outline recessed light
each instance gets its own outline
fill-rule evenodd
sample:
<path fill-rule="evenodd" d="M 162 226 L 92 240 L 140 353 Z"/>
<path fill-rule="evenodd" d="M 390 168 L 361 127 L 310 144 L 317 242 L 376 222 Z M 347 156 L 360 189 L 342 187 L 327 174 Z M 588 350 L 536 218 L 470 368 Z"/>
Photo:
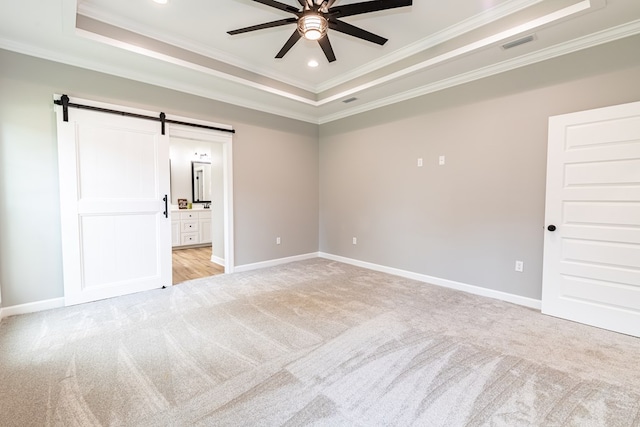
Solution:
<path fill-rule="evenodd" d="M 315 60 L 310 60 L 307 65 L 310 67 L 314 68 L 318 66 L 320 64 Z"/>
<path fill-rule="evenodd" d="M 168 0 L 152 0 L 155 2 L 159 4 L 167 4 Z"/>

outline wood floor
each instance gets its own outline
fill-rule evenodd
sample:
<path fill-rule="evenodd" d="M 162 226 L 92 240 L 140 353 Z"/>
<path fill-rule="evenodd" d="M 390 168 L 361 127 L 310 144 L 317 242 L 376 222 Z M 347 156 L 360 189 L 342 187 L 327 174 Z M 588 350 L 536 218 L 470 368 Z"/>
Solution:
<path fill-rule="evenodd" d="M 201 248 L 175 249 L 172 251 L 173 273 L 173 283 L 174 285 L 185 281 L 224 273 L 224 267 L 211 262 L 212 247 L 203 247 Z"/>

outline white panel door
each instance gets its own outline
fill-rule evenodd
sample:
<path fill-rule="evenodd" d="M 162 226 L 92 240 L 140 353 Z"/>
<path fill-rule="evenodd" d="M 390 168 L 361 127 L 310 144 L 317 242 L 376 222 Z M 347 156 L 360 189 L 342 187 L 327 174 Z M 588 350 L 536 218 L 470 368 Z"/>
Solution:
<path fill-rule="evenodd" d="M 58 112 L 58 132 L 64 284 L 65 300 L 66 305 L 97 300 L 171 285 L 171 220 L 165 214 L 165 203 L 163 199 L 169 192 L 169 166 L 168 137 L 161 135 L 159 122 L 71 108 L 69 112 L 69 122 L 62 122 L 62 112 Z"/>
<path fill-rule="evenodd" d="M 553 117 L 549 121 L 549 135 L 546 208 L 546 227 L 544 243 L 544 258 L 542 312 L 551 315 L 623 333 L 640 337 L 640 102 Z"/>

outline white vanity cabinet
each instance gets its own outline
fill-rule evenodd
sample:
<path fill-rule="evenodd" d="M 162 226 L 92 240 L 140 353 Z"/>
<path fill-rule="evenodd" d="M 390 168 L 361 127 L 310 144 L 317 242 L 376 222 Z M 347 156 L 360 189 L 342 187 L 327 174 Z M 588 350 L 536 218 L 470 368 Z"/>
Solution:
<path fill-rule="evenodd" d="M 212 243 L 211 234 L 211 210 L 189 209 L 191 210 L 172 210 L 172 246 L 179 246 L 202 245 Z"/>
<path fill-rule="evenodd" d="M 209 211 L 207 212 L 198 212 L 199 220 L 199 238 L 201 243 L 212 243 L 212 225 L 211 212 Z"/>

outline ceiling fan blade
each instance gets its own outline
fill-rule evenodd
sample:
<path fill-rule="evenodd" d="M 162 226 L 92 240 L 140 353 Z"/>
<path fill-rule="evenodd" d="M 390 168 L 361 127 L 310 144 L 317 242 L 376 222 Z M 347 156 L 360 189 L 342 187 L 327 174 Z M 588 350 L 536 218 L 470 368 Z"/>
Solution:
<path fill-rule="evenodd" d="M 282 48 L 278 53 L 275 58 L 283 58 L 285 55 L 295 44 L 301 37 L 301 36 L 297 29 L 294 32 Z"/>
<path fill-rule="evenodd" d="M 296 14 L 296 15 L 300 13 L 299 9 L 289 5 L 273 0 L 254 0 L 252 1 L 256 2 L 275 8 L 292 13 Z"/>
<path fill-rule="evenodd" d="M 389 40 L 382 37 L 342 21 L 331 19 L 328 23 L 329 27 L 333 30 L 356 37 L 379 45 L 383 45 Z"/>
<path fill-rule="evenodd" d="M 267 23 L 252 26 L 230 31 L 228 31 L 228 34 L 233 35 L 249 32 L 257 30 L 275 27 L 286 25 L 292 23 L 294 23 L 298 20 L 295 18 L 289 18 Z"/>
<path fill-rule="evenodd" d="M 336 58 L 327 34 L 325 36 L 318 40 L 318 42 L 324 53 L 326 57 L 329 62 L 333 62 L 337 59 Z"/>
<path fill-rule="evenodd" d="M 369 1 L 334 7 L 330 8 L 328 12 L 331 16 L 336 18 L 349 16 L 383 10 L 407 6 L 412 6 L 412 0 L 372 0 L 374 1 Z"/>

